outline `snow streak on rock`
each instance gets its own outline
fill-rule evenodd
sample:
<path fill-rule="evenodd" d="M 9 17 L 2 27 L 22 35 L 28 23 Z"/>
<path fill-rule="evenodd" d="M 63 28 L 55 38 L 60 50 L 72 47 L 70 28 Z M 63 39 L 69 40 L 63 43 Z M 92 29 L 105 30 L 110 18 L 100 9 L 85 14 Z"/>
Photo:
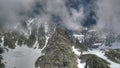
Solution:
<path fill-rule="evenodd" d="M 78 66 L 77 64 L 78 68 L 84 68 L 85 64 L 86 63 L 82 63 L 79 61 L 81 61 L 78 57 L 77 60 Z M 73 45 L 72 48 L 72 49 L 74 53 L 78 56 L 80 56 L 81 53 L 78 51 L 80 49 L 76 49 Z"/>
<path fill-rule="evenodd" d="M 4 44 L 4 43 L 4 36 L 1 38 L 2 42 L 0 44 L 2 48 Z"/>
<path fill-rule="evenodd" d="M 46 47 L 49 39 L 50 38 L 46 36 L 46 39 L 45 44 L 43 48 L 40 50 L 44 50 Z"/>

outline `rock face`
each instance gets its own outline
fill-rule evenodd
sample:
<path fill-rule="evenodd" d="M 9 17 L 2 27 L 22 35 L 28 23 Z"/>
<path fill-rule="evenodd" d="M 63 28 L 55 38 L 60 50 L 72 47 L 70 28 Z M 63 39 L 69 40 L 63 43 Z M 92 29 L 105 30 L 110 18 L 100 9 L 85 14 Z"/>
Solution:
<path fill-rule="evenodd" d="M 109 51 L 106 51 L 105 55 L 109 58 L 107 59 L 111 59 L 110 60 L 120 64 L 120 49 L 110 49 Z"/>
<path fill-rule="evenodd" d="M 1 55 L 0 55 L 0 68 L 5 68 L 5 66 L 2 62 L 3 59 Z M 1 54 L 4 52 L 3 48 L 0 47 L 0 54 Z"/>
<path fill-rule="evenodd" d="M 83 54 L 85 55 L 81 55 L 80 58 L 82 61 L 80 62 L 86 62 L 85 68 L 110 68 L 109 65 L 109 63 L 105 60 L 93 54 Z"/>
<path fill-rule="evenodd" d="M 1 55 L 0 56 L 0 68 L 5 68 L 5 66 L 2 62 L 2 58 L 3 59 Z"/>
<path fill-rule="evenodd" d="M 77 62 L 76 56 L 72 51 L 71 47 L 72 45 L 71 41 L 66 30 L 64 29 L 66 28 L 62 28 L 59 26 L 57 27 L 55 32 L 49 40 L 48 45 L 43 52 L 46 54 L 38 58 L 38 60 L 36 62 L 36 67 L 40 67 L 39 66 L 42 68 L 77 68 L 77 64 L 76 60 Z"/>

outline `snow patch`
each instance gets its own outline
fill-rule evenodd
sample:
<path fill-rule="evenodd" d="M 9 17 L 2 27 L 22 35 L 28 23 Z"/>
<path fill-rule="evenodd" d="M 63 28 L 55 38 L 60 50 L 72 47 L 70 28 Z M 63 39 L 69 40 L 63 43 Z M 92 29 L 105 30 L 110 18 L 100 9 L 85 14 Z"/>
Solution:
<path fill-rule="evenodd" d="M 79 58 L 77 59 L 78 65 L 77 64 L 78 68 L 84 68 L 86 63 L 80 63 L 81 60 Z"/>
<path fill-rule="evenodd" d="M 82 35 L 74 34 L 73 35 L 74 37 L 78 39 L 81 44 L 84 40 L 84 35 L 80 34 Z"/>
<path fill-rule="evenodd" d="M 104 43 L 94 43 L 93 46 L 100 46 Z"/>
<path fill-rule="evenodd" d="M 116 49 L 120 48 L 120 42 L 115 42 L 111 44 L 113 45 L 111 46 L 105 46 L 105 44 L 104 44 L 97 49 Z"/>
<path fill-rule="evenodd" d="M 24 45 L 20 46 L 16 46 L 16 48 L 14 49 L 9 49 L 9 51 L 2 54 L 3 58 L 2 62 L 6 64 L 5 65 L 6 67 L 4 68 L 15 68 L 13 67 L 20 68 L 35 68 L 35 62 L 39 56 L 40 58 L 41 54 L 42 56 L 41 49 L 38 49 L 28 48 L 27 45 Z"/>
<path fill-rule="evenodd" d="M 81 63 L 81 61 L 78 57 L 77 59 L 77 63 L 78 63 L 77 67 L 80 68 L 84 68 L 85 64 L 86 63 Z M 72 45 L 72 50 L 76 55 L 80 56 L 81 52 L 80 54 L 79 49 L 77 49 L 73 46 Z"/>
<path fill-rule="evenodd" d="M 73 46 L 72 45 L 72 50 L 75 54 L 79 56 L 80 54 L 79 49 L 77 49 Z"/>

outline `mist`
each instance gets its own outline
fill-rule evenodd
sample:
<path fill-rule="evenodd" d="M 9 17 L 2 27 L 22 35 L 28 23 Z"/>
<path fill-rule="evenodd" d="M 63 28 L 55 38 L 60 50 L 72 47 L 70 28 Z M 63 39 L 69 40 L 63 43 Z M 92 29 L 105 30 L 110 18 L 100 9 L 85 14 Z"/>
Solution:
<path fill-rule="evenodd" d="M 58 22 L 63 25 L 69 29 L 76 30 L 80 30 L 82 26 L 81 27 L 80 22 L 84 17 L 83 11 L 84 7 L 83 9 L 82 7 L 77 10 L 76 9 L 70 8 L 70 10 L 68 10 L 67 6 L 65 4 L 66 1 L 64 0 L 0 0 L 0 25 L 4 25 L 5 28 L 11 29 L 17 25 L 22 23 L 21 20 L 28 19 L 32 17 L 27 15 L 32 15 L 33 13 L 34 17 L 35 18 L 39 18 L 39 21 L 42 23 L 46 23 L 44 22 L 51 23 L 49 22 L 58 23 Z M 59 20 L 55 21 L 51 19 L 55 19 L 57 17 L 58 19 Z M 36 7 L 36 6 L 35 6 L 37 2 L 41 5 L 37 5 L 37 8 Z M 22 14 L 19 13 L 23 12 L 22 13 Z M 54 18 L 51 17 L 56 17 Z M 70 13 L 71 11 L 71 15 Z M 37 22 L 36 24 L 38 24 Z"/>
<path fill-rule="evenodd" d="M 98 0 L 97 4 L 99 9 L 97 11 L 97 17 L 99 18 L 97 22 L 97 26 L 96 24 L 97 29 L 103 31 L 107 32 L 111 31 L 115 33 L 120 33 L 120 0 Z"/>
<path fill-rule="evenodd" d="M 19 12 L 29 10 L 32 5 L 34 1 L 35 0 L 0 0 L 0 24 L 9 25 L 11 25 L 9 27 L 13 25 L 14 27 L 14 24 L 20 22 L 21 18 L 20 17 Z"/>

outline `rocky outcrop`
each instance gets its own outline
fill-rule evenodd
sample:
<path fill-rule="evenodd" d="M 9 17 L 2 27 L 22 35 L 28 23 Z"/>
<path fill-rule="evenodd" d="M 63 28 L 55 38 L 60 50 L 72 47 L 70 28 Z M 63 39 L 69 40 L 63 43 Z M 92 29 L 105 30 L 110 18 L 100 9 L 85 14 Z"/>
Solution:
<path fill-rule="evenodd" d="M 44 50 L 43 52 L 46 54 L 42 56 L 38 58 L 38 59 L 35 64 L 37 68 L 38 67 L 40 66 L 42 68 L 77 68 L 77 60 L 76 56 L 72 51 L 71 47 L 72 45 L 71 40 L 70 40 L 67 32 L 65 28 L 62 28 L 59 26 L 57 27 L 55 32 L 49 40 L 48 45 Z"/>
<path fill-rule="evenodd" d="M 1 55 L 0 56 L 0 68 L 5 68 L 5 66 L 2 62 L 2 58 L 3 59 Z"/>
<path fill-rule="evenodd" d="M 105 60 L 93 54 L 83 54 L 85 55 L 81 55 L 80 58 L 82 61 L 80 62 L 85 62 L 86 63 L 85 68 L 110 68 L 109 64 L 110 66 L 110 64 Z"/>
<path fill-rule="evenodd" d="M 106 50 L 105 54 L 109 60 L 110 59 L 112 61 L 120 64 L 120 49 L 111 49 L 107 51 Z"/>

